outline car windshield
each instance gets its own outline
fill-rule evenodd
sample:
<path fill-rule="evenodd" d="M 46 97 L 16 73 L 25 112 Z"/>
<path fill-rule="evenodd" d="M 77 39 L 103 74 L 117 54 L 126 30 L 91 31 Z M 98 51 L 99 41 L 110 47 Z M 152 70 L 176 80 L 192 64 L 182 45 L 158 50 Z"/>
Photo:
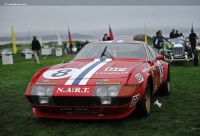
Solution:
<path fill-rule="evenodd" d="M 114 58 L 147 58 L 147 55 L 145 50 L 144 45 L 140 44 L 136 44 L 132 43 L 131 44 L 125 43 L 110 43 L 108 44 L 88 44 L 76 55 L 75 59 L 96 59 L 101 58 L 101 56 L 105 58 L 107 56 L 102 56 L 102 53 L 106 46 L 107 46 L 106 51 L 108 53 Z"/>
<path fill-rule="evenodd" d="M 167 40 L 173 44 L 180 44 L 185 45 L 186 44 L 186 40 L 185 39 L 181 39 L 175 38 L 173 39 L 172 39 Z M 169 44 L 168 42 L 167 44 Z"/>

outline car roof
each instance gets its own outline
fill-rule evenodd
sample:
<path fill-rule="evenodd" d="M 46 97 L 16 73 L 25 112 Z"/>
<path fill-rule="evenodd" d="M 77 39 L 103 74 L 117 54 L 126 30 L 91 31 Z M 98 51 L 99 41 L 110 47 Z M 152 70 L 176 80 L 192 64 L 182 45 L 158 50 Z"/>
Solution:
<path fill-rule="evenodd" d="M 135 44 L 141 44 L 146 45 L 146 43 L 142 41 L 128 40 L 111 40 L 109 41 L 104 41 L 90 42 L 93 44 L 103 44 L 116 43 L 129 43 L 132 44 L 130 43 Z"/>

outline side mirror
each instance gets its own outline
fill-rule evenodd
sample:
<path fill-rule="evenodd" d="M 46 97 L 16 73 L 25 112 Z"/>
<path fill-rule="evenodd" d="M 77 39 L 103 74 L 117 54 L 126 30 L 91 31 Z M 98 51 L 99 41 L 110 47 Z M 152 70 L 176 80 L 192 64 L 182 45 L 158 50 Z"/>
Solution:
<path fill-rule="evenodd" d="M 156 60 L 163 60 L 164 56 L 163 58 L 163 55 L 157 55 L 156 58 Z"/>

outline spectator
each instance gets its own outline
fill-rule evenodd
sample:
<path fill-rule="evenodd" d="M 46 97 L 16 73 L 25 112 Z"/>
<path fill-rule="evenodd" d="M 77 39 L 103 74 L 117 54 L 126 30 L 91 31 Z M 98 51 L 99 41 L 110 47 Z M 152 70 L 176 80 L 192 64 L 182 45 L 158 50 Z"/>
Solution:
<path fill-rule="evenodd" d="M 166 39 L 162 36 L 162 32 L 163 31 L 159 30 L 156 32 L 156 36 L 153 41 L 154 48 L 158 49 L 158 53 L 161 54 L 161 51 L 163 47 L 163 39 Z"/>
<path fill-rule="evenodd" d="M 180 39 L 184 39 L 184 37 L 182 33 L 180 33 L 179 37 Z"/>
<path fill-rule="evenodd" d="M 69 46 L 67 42 L 64 43 L 65 54 L 69 53 Z"/>
<path fill-rule="evenodd" d="M 175 37 L 173 38 L 178 38 L 179 36 L 178 30 L 176 30 Z"/>
<path fill-rule="evenodd" d="M 170 35 L 170 39 L 173 38 L 175 38 L 175 29 L 173 29 L 170 34 L 169 37 Z"/>
<path fill-rule="evenodd" d="M 88 39 L 87 41 L 86 39 L 85 45 L 89 43 Z"/>
<path fill-rule="evenodd" d="M 82 48 L 82 46 L 80 41 L 78 41 L 76 42 L 77 52 L 79 52 Z"/>
<path fill-rule="evenodd" d="M 102 41 L 107 41 L 111 40 L 109 36 L 107 36 L 107 33 L 105 33 L 103 38 Z"/>
<path fill-rule="evenodd" d="M 73 49 L 73 45 L 71 43 L 69 46 L 70 50 L 70 54 L 73 54 L 72 47 Z"/>
<path fill-rule="evenodd" d="M 193 27 L 189 36 L 189 40 L 191 45 L 192 51 L 193 53 L 196 48 L 196 39 L 198 39 L 197 35 L 195 34 L 197 33 L 194 33 Z"/>
<path fill-rule="evenodd" d="M 40 64 L 39 57 L 38 58 L 39 54 L 40 50 L 41 50 L 41 46 L 39 42 L 36 38 L 36 36 L 33 36 L 32 45 L 32 49 L 35 59 L 35 63 L 38 62 L 36 63 Z"/>

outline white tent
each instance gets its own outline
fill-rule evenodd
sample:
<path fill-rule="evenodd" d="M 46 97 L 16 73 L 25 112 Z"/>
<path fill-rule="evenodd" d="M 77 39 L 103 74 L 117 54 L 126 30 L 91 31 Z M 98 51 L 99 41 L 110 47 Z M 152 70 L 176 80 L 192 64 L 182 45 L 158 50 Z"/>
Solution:
<path fill-rule="evenodd" d="M 62 46 L 62 40 L 59 34 L 58 36 L 58 46 Z"/>

